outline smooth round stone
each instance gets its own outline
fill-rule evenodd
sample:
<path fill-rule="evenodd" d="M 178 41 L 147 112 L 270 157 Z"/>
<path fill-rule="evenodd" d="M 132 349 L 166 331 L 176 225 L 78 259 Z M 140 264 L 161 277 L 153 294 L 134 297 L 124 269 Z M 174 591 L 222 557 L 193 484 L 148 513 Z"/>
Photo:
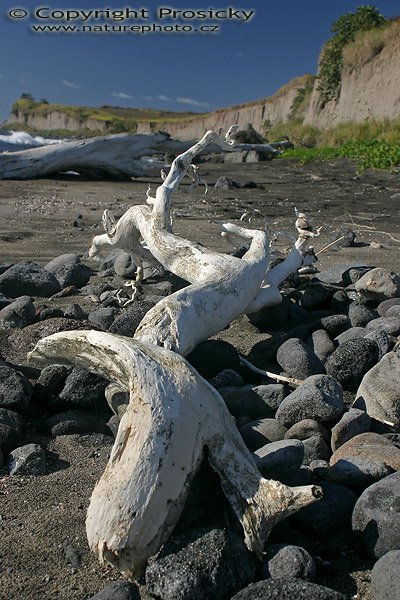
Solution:
<path fill-rule="evenodd" d="M 322 423 L 330 421 L 342 415 L 345 408 L 343 402 L 343 391 L 341 386 L 334 378 L 327 375 L 315 375 L 306 379 L 303 384 L 283 400 L 276 413 L 275 418 L 283 425 L 288 428 L 304 419 L 312 419 Z"/>
<path fill-rule="evenodd" d="M 364 327 L 352 327 L 347 330 L 335 338 L 335 342 L 339 345 L 343 344 L 345 342 L 352 340 L 358 339 L 364 337 L 367 331 Z"/>
<path fill-rule="evenodd" d="M 400 334 L 400 317 L 396 316 L 387 316 L 385 317 L 380 317 L 369 322 L 366 327 L 368 329 L 366 330 L 383 331 L 390 335 L 396 336 Z"/>
<path fill-rule="evenodd" d="M 363 376 L 378 362 L 379 352 L 377 345 L 374 341 L 362 338 L 345 342 L 339 346 L 327 361 L 325 366 L 327 374 L 335 378 L 346 390 L 355 392 L 360 384 Z"/>
<path fill-rule="evenodd" d="M 313 472 L 324 479 L 347 486 L 352 489 L 363 490 L 392 473 L 393 471 L 389 466 L 377 460 L 372 461 L 366 458 L 360 457 L 352 457 L 351 460 L 345 459 L 339 459 L 333 466 L 320 467 L 316 467 L 317 460 L 313 463 L 314 467 Z"/>
<path fill-rule="evenodd" d="M 287 431 L 285 435 L 285 439 L 292 439 L 305 440 L 309 438 L 314 436 L 318 436 L 322 438 L 328 444 L 330 440 L 330 435 L 327 429 L 322 425 L 316 421 L 312 419 L 305 419 L 296 423 Z"/>
<path fill-rule="evenodd" d="M 400 297 L 396 297 L 398 298 L 392 298 L 381 302 L 377 308 L 377 313 L 381 316 L 386 316 L 389 309 L 394 306 L 400 306 Z"/>
<path fill-rule="evenodd" d="M 325 369 L 323 364 L 309 347 L 304 342 L 297 338 L 290 338 L 280 346 L 277 352 L 277 361 L 278 363 L 286 373 L 293 377 L 304 379 L 312 375 L 319 373 L 324 373 Z"/>
<path fill-rule="evenodd" d="M 62 289 L 73 285 L 76 288 L 80 288 L 86 285 L 93 273 L 92 269 L 81 263 L 80 257 L 75 254 L 64 254 L 54 259 L 45 265 L 46 270 L 54 274 Z"/>
<path fill-rule="evenodd" d="M 285 386 L 281 384 L 258 385 L 260 386 L 247 385 L 239 389 L 235 388 L 222 389 L 220 392 L 231 414 L 237 418 L 245 415 L 252 420 L 263 418 L 273 417 L 278 407 L 283 400 L 286 394 Z"/>
<path fill-rule="evenodd" d="M 294 475 L 300 468 L 302 464 L 304 456 L 304 450 L 303 443 L 298 440 L 283 440 L 267 444 L 255 452 L 255 455 L 258 468 L 265 478 L 270 479 L 275 479 L 284 483 L 289 483 Z"/>
<path fill-rule="evenodd" d="M 395 352 L 389 352 L 370 370 L 365 374 L 357 391 L 354 407 L 359 408 L 366 411 L 372 418 L 393 424 L 394 429 L 400 428 L 400 355 Z"/>
<path fill-rule="evenodd" d="M 292 518 L 297 525 L 310 537 L 319 539 L 341 529 L 349 526 L 357 497 L 355 493 L 345 486 L 330 482 L 323 481 L 317 485 L 322 486 L 323 495 L 321 499 L 317 502 L 302 509 L 293 515 Z"/>
<path fill-rule="evenodd" d="M 266 557 L 262 566 L 262 575 L 266 578 L 293 578 L 302 579 L 308 581 L 313 581 L 316 573 L 316 567 L 315 562 L 311 555 L 305 549 L 298 546 L 286 544 L 274 544 L 266 547 Z"/>
<path fill-rule="evenodd" d="M 367 488 L 360 497 L 355 505 L 352 520 L 352 526 L 355 548 L 359 553 L 374 559 L 381 558 L 385 553 L 400 548 L 400 471 L 388 476 Z"/>
<path fill-rule="evenodd" d="M 352 327 L 365 327 L 371 320 L 376 319 L 378 315 L 376 311 L 370 308 L 364 304 L 357 302 L 352 302 L 349 307 L 348 314 Z"/>
<path fill-rule="evenodd" d="M 389 317 L 395 317 L 400 318 L 400 305 L 396 305 L 391 307 L 387 310 L 386 316 Z"/>
<path fill-rule="evenodd" d="M 392 338 L 385 331 L 377 330 L 371 330 L 373 331 L 366 330 L 365 339 L 369 339 L 375 341 L 378 347 L 379 353 L 379 362 L 384 355 L 390 351 L 393 345 Z"/>
<path fill-rule="evenodd" d="M 325 363 L 327 359 L 335 350 L 335 346 L 328 334 L 324 329 L 319 329 L 314 332 L 311 335 L 306 341 L 316 356 L 320 359 L 322 363 Z"/>
<path fill-rule="evenodd" d="M 341 446 L 352 438 L 359 434 L 367 432 L 370 430 L 371 420 L 368 414 L 364 411 L 352 407 L 348 412 L 344 413 L 341 419 L 331 430 L 331 446 L 333 453 Z"/>
<path fill-rule="evenodd" d="M 355 458 L 361 458 L 366 459 L 372 462 L 384 463 L 394 470 L 400 470 L 400 448 L 396 447 L 389 439 L 382 435 L 371 432 L 367 432 L 356 435 L 339 447 L 333 454 L 330 461 L 331 466 L 340 460 L 346 460 L 350 462 Z"/>
<path fill-rule="evenodd" d="M 398 596 L 400 589 L 400 549 L 387 552 L 374 565 L 371 575 L 371 583 L 373 596 L 374 600 L 393 600 Z"/>
<path fill-rule="evenodd" d="M 328 460 L 331 454 L 330 450 L 327 444 L 322 437 L 318 436 L 313 436 L 308 438 L 302 442 L 304 447 L 304 455 L 303 464 L 308 466 L 315 460 Z"/>
<path fill-rule="evenodd" d="M 398 275 L 387 269 L 378 267 L 371 270 L 358 280 L 355 285 L 356 291 L 360 292 L 367 298 L 381 302 L 388 299 L 400 296 L 400 279 Z"/>
<path fill-rule="evenodd" d="M 346 597 L 340 593 L 330 589 L 313 583 L 298 579 L 289 579 L 282 578 L 278 579 L 265 580 L 248 586 L 235 595 L 231 600 L 346 600 Z"/>

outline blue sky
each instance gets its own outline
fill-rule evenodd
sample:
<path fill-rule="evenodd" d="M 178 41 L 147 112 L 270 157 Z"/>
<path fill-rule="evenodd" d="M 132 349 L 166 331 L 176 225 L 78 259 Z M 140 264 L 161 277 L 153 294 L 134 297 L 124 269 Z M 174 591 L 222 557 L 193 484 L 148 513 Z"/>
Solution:
<path fill-rule="evenodd" d="M 236 0 L 232 2 L 181 0 L 167 2 L 148 0 L 81 2 L 77 0 L 51 2 L 51 10 L 82 10 L 132 8 L 148 8 L 151 19 L 132 21 L 128 25 L 154 23 L 153 13 L 160 7 L 172 7 L 176 9 L 221 9 L 231 6 L 238 10 L 256 10 L 254 18 L 246 23 L 220 21 L 221 31 L 216 34 L 150 34 L 143 36 L 128 33 L 108 34 L 35 34 L 29 30 L 32 24 L 49 24 L 50 21 L 27 19 L 10 20 L 6 13 L 13 8 L 22 8 L 32 13 L 39 7 L 49 7 L 49 0 L 3 0 L 0 9 L 0 121 L 7 117 L 12 103 L 23 92 L 31 92 L 36 99 L 44 97 L 50 101 L 78 105 L 100 106 L 105 104 L 173 110 L 209 110 L 268 96 L 294 76 L 316 72 L 318 54 L 323 44 L 330 36 L 330 25 L 342 13 L 355 10 L 362 2 L 350 0 Z M 398 0 L 381 0 L 375 4 L 385 16 L 397 16 L 400 12 Z M 205 21 L 185 21 L 185 25 L 197 26 Z M 53 20 L 51 24 L 61 25 L 63 21 Z M 163 20 L 163 24 L 183 23 Z"/>

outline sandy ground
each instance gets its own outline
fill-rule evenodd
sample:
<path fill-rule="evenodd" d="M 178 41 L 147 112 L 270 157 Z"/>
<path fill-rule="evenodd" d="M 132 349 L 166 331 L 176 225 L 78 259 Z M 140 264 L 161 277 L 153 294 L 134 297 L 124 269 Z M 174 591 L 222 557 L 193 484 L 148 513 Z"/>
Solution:
<path fill-rule="evenodd" d="M 332 240 L 332 233 L 341 226 L 351 226 L 357 233 L 357 247 L 337 251 L 329 250 L 320 254 L 320 271 L 332 265 L 356 260 L 400 271 L 400 246 L 389 237 L 399 238 L 400 175 L 374 171 L 356 177 L 354 163 L 345 161 L 301 166 L 282 160 L 251 165 L 201 165 L 201 172 L 211 186 L 221 174 L 242 183 L 251 179 L 265 189 L 236 189 L 225 191 L 210 189 L 206 197 L 201 188 L 188 195 L 181 189 L 174 200 L 176 232 L 218 250 L 230 250 L 220 236 L 218 222 L 238 219 L 246 211 L 251 217 L 251 226 L 262 226 L 267 223 L 281 250 L 288 248 L 294 239 L 294 206 L 310 214 L 315 224 L 325 226 L 315 245 L 317 251 Z M 39 438 L 33 431 L 28 441 L 36 439 L 48 447 L 48 475 L 38 478 L 0 478 L 0 600 L 50 600 L 58 598 L 65 600 L 84 600 L 102 588 L 108 580 L 119 579 L 118 573 L 99 565 L 87 548 L 84 527 L 85 513 L 94 484 L 102 472 L 111 448 L 110 440 L 98 435 L 61 437 L 51 441 Z M 65 252 L 86 253 L 93 235 L 102 232 L 100 224 L 103 210 L 108 207 L 119 217 L 130 205 L 144 202 L 147 181 L 120 182 L 86 181 L 71 177 L 23 182 L 0 181 L 0 264 L 28 259 L 43 263 Z M 347 554 L 337 561 L 333 575 L 321 581 L 351 596 L 370 600 L 368 565 Z M 226 337 L 247 353 L 261 336 L 253 328 L 244 326 L 242 317 L 226 333 Z M 80 552 L 80 565 L 74 568 L 66 561 L 63 550 L 64 539 Z M 383 246 L 373 250 L 369 245 L 372 240 Z M 155 179 L 152 183 L 153 190 L 158 183 Z"/>

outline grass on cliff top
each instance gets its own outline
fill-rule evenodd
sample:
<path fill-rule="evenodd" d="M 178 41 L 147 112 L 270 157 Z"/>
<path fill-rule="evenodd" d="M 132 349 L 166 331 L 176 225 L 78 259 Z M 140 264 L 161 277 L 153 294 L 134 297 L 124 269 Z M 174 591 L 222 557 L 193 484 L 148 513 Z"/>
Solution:
<path fill-rule="evenodd" d="M 389 44 L 397 44 L 400 34 L 400 16 L 395 19 L 387 21 L 382 25 L 367 31 L 359 32 L 354 41 L 345 46 L 343 50 L 343 65 L 345 69 L 352 70 L 360 67 L 372 60 L 376 56 Z"/>
<path fill-rule="evenodd" d="M 28 98 L 21 98 L 13 103 L 12 110 L 15 114 L 17 112 L 32 116 L 40 116 L 44 117 L 53 112 L 57 112 L 81 120 L 91 119 L 98 122 L 107 124 L 107 130 L 109 133 L 130 132 L 136 132 L 138 122 L 145 121 L 149 121 L 150 125 L 154 124 L 154 127 L 165 122 L 178 122 L 188 120 L 192 120 L 203 117 L 203 113 L 163 111 L 151 109 L 122 108 L 111 106 L 103 106 L 99 108 L 82 106 L 71 106 L 59 104 L 43 102 L 37 102 Z"/>

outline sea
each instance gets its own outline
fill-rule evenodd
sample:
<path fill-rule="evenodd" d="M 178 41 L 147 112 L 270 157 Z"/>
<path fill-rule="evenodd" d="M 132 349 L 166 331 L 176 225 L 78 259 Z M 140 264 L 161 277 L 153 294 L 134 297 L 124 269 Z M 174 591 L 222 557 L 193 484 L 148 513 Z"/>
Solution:
<path fill-rule="evenodd" d="M 33 136 L 26 132 L 0 129 L 0 152 L 9 151 L 18 151 L 30 148 L 52 144 L 58 144 L 67 141 L 66 139 L 59 139 L 45 138 L 41 136 Z"/>

